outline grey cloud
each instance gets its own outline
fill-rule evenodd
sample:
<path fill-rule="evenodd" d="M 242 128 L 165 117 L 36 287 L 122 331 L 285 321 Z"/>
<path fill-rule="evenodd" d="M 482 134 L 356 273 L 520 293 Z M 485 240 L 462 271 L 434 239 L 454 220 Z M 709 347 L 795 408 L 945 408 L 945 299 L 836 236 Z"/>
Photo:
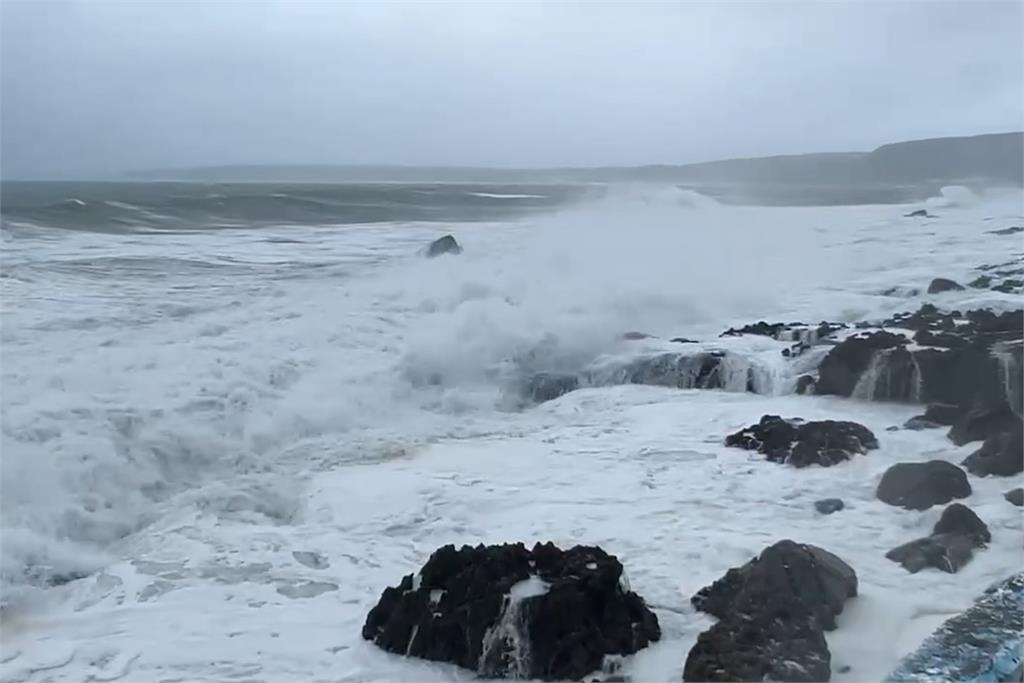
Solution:
<path fill-rule="evenodd" d="M 5 177 L 107 174 L 134 168 L 246 163 L 377 163 L 530 166 L 676 162 L 790 152 L 866 149 L 898 139 L 1021 129 L 1022 111 L 1022 6 L 1015 2 L 687 3 L 522 3 L 176 2 L 6 1 L 2 2 L 2 170 Z"/>

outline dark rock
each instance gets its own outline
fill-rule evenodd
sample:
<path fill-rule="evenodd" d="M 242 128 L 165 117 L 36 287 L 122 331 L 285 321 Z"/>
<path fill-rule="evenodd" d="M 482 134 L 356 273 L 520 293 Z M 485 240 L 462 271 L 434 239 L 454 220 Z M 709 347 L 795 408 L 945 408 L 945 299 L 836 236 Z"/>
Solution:
<path fill-rule="evenodd" d="M 653 338 L 653 336 L 649 334 L 640 332 L 631 331 L 623 334 L 621 339 L 628 341 L 634 341 L 646 339 Z"/>
<path fill-rule="evenodd" d="M 697 592 L 690 601 L 698 609 L 722 619 L 738 614 L 749 614 L 757 612 L 775 598 L 790 597 L 802 604 L 813 614 L 821 627 L 827 630 L 835 629 L 835 617 L 842 612 L 845 601 L 857 595 L 857 579 L 855 571 L 838 557 L 819 547 L 783 540 L 767 548 L 757 557 L 740 567 L 728 570 L 722 578 Z"/>
<path fill-rule="evenodd" d="M 876 496 L 885 503 L 915 510 L 924 510 L 934 505 L 943 504 L 955 499 L 968 497 L 971 493 L 971 488 L 964 471 L 951 463 L 939 460 L 920 463 L 899 463 L 889 468 L 883 475 L 876 491 Z"/>
<path fill-rule="evenodd" d="M 923 416 L 915 416 L 906 421 L 903 426 L 905 429 L 917 431 L 929 429 L 939 428 L 943 425 L 928 420 Z"/>
<path fill-rule="evenodd" d="M 459 254 L 463 252 L 462 248 L 452 235 L 446 235 L 432 242 L 427 248 L 426 256 L 431 257 L 435 257 L 444 254 Z"/>
<path fill-rule="evenodd" d="M 538 544 L 530 551 L 523 544 L 468 547 L 445 546 L 434 553 L 417 576 L 407 575 L 397 587 L 388 587 L 367 618 L 361 635 L 387 651 L 437 661 L 449 662 L 476 671 L 479 676 L 553 680 L 577 680 L 600 668 L 605 655 L 629 655 L 661 638 L 657 619 L 638 595 L 623 588 L 621 563 L 597 547 L 576 546 L 565 552 L 550 544 Z"/>
<path fill-rule="evenodd" d="M 694 340 L 682 337 L 677 337 L 669 340 L 670 342 L 687 344 L 694 343 L 699 343 L 698 340 Z"/>
<path fill-rule="evenodd" d="M 904 348 L 908 342 L 905 336 L 884 331 L 880 331 L 848 337 L 830 350 L 819 367 L 819 377 L 816 387 L 816 394 L 830 395 L 851 396 L 861 377 L 869 368 L 876 354 L 885 351 L 899 351 L 908 356 Z M 911 380 L 909 374 L 904 383 L 909 384 Z"/>
<path fill-rule="evenodd" d="M 931 536 L 913 541 L 893 549 L 886 554 L 886 558 L 899 563 L 912 574 L 929 567 L 936 568 L 949 573 L 955 573 L 972 559 L 974 549 L 985 547 L 991 539 L 990 532 L 982 520 L 968 507 L 955 503 L 944 510 L 940 519 L 935 525 Z"/>
<path fill-rule="evenodd" d="M 878 448 L 878 441 L 874 434 L 864 426 L 853 422 L 831 420 L 804 422 L 795 419 L 787 420 L 775 415 L 764 415 L 758 423 L 728 436 L 725 441 L 726 446 L 754 450 L 767 456 L 769 461 L 793 465 L 798 468 L 814 464 L 830 466 L 846 460 L 856 454 L 863 454 L 868 450 Z"/>
<path fill-rule="evenodd" d="M 948 573 L 955 573 L 973 558 L 973 543 L 968 537 L 950 534 L 935 535 L 919 539 L 897 547 L 886 553 L 886 558 L 900 564 L 912 574 L 926 568 L 935 568 Z"/>
<path fill-rule="evenodd" d="M 936 403 L 927 405 L 923 418 L 928 421 L 936 424 L 948 426 L 952 425 L 964 415 L 966 411 L 962 406 L 956 405 Z"/>
<path fill-rule="evenodd" d="M 997 291 L 1003 293 L 1014 293 L 1024 288 L 1024 280 L 1018 279 L 1007 279 L 996 285 L 991 287 L 992 291 Z"/>
<path fill-rule="evenodd" d="M 983 275 L 968 283 L 968 286 L 974 288 L 987 288 L 991 285 L 992 281 L 992 277 L 987 275 Z"/>
<path fill-rule="evenodd" d="M 962 461 L 962 465 L 970 472 L 977 476 L 1010 476 L 1024 471 L 1024 431 L 1019 421 L 1014 429 L 1010 431 L 992 435 L 985 439 L 981 447 Z"/>
<path fill-rule="evenodd" d="M 811 375 L 803 375 L 798 378 L 796 386 L 796 393 L 801 395 L 814 393 L 814 390 L 816 382 L 815 378 Z"/>
<path fill-rule="evenodd" d="M 717 682 L 750 681 L 810 682 L 829 681 L 831 674 L 831 657 L 823 632 L 805 606 L 796 599 L 784 597 L 772 600 L 762 610 L 721 620 L 699 636 L 684 664 L 683 681 Z"/>
<path fill-rule="evenodd" d="M 904 215 L 904 217 L 935 217 L 930 215 L 926 209 L 918 209 Z"/>
<path fill-rule="evenodd" d="M 920 290 L 914 287 L 900 286 L 894 286 L 881 291 L 880 294 L 884 296 L 907 298 L 918 296 L 920 294 Z"/>
<path fill-rule="evenodd" d="M 1024 488 L 1016 488 L 1007 492 L 1004 496 L 1005 499 L 1012 504 L 1018 507 L 1024 506 Z"/>
<path fill-rule="evenodd" d="M 815 510 L 824 515 L 828 515 L 842 510 L 845 506 L 844 502 L 840 499 L 836 498 L 829 498 L 825 499 L 819 500 L 814 503 Z"/>
<path fill-rule="evenodd" d="M 979 546 L 991 542 L 991 535 L 986 524 L 968 507 L 959 503 L 953 503 L 944 510 L 939 520 L 933 528 L 933 534 L 956 534 L 971 537 Z"/>
<path fill-rule="evenodd" d="M 975 441 L 982 441 L 992 436 L 1008 432 L 1019 431 L 1022 422 L 1020 417 L 1004 402 L 992 407 L 977 408 L 966 413 L 953 425 L 948 434 L 948 438 L 955 444 L 959 446 Z"/>
<path fill-rule="evenodd" d="M 990 234 L 998 235 L 1002 236 L 1006 236 L 1021 232 L 1024 232 L 1024 227 L 1020 226 L 1012 226 L 1007 228 L 989 231 L 986 231 Z"/>
<path fill-rule="evenodd" d="M 638 358 L 620 366 L 586 372 L 585 383 L 591 386 L 603 386 L 625 384 L 636 384 L 671 387 L 685 389 L 712 389 L 725 388 L 726 378 L 722 362 L 727 354 L 715 351 L 690 353 L 666 353 Z"/>
<path fill-rule="evenodd" d="M 719 622 L 700 635 L 684 666 L 684 681 L 822 681 L 830 678 L 830 656 L 822 629 L 835 628 L 835 617 L 842 611 L 845 601 L 858 593 L 856 573 L 839 558 L 820 548 L 784 540 L 768 548 L 758 557 L 739 568 L 730 569 L 721 579 L 698 592 L 691 600 L 695 607 L 720 618 Z"/>
<path fill-rule="evenodd" d="M 525 396 L 535 402 L 539 403 L 552 400 L 579 388 L 579 378 L 575 375 L 564 373 L 538 373 L 529 378 L 524 389 Z"/>
<path fill-rule="evenodd" d="M 934 294 L 949 291 L 960 291 L 964 290 L 964 287 L 956 282 L 945 278 L 936 278 L 931 281 L 927 290 L 927 294 Z"/>
<path fill-rule="evenodd" d="M 770 324 L 763 321 L 754 324 L 750 324 L 740 328 L 731 328 L 722 333 L 719 337 L 735 336 L 739 336 L 747 334 L 766 336 L 774 338 L 783 330 L 787 328 L 787 324 L 783 323 L 778 323 Z"/>
<path fill-rule="evenodd" d="M 945 313 L 928 304 L 915 312 L 896 315 L 884 321 L 880 325 L 912 331 L 915 341 L 926 348 L 907 351 L 907 337 L 884 330 L 860 333 L 844 340 L 831 349 L 820 365 L 816 393 L 849 396 L 866 399 L 950 404 L 964 408 L 993 405 L 1008 400 L 1016 411 L 1024 410 L 1024 374 L 1021 370 L 1024 358 L 1024 345 L 1020 342 L 1024 328 L 1024 310 L 998 314 L 986 309 Z"/>
<path fill-rule="evenodd" d="M 838 331 L 846 329 L 846 325 L 823 321 L 817 325 L 807 325 L 803 323 L 769 323 L 762 321 L 739 328 L 731 328 L 722 333 L 720 337 L 748 335 L 756 335 L 765 336 L 784 342 L 795 342 L 793 347 L 782 352 L 784 356 L 795 356 L 814 345 L 833 336 Z"/>

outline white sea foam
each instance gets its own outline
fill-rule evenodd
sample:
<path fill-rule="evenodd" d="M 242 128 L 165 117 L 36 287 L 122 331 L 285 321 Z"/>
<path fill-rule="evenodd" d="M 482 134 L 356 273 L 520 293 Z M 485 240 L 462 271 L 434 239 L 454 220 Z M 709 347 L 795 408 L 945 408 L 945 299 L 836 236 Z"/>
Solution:
<path fill-rule="evenodd" d="M 976 265 L 1006 261 L 1007 240 L 984 232 L 1021 221 L 1020 199 L 987 198 L 923 225 L 901 218 L 909 207 L 760 208 L 678 204 L 675 188 L 659 188 L 514 223 L 462 226 L 454 232 L 466 250 L 458 257 L 424 260 L 417 252 L 441 232 L 430 224 L 146 235 L 3 234 L 6 277 L 0 279 L 3 355 L 2 507 L 5 658 L 2 678 L 51 664 L 55 681 L 126 674 L 132 680 L 244 676 L 277 680 L 317 678 L 449 680 L 456 675 L 446 667 L 391 659 L 359 640 L 359 624 L 383 588 L 417 567 L 441 543 L 531 541 L 600 544 L 623 559 L 636 590 L 655 604 L 667 638 L 631 662 L 636 680 L 676 680 L 686 651 L 706 622 L 685 607 L 689 593 L 783 535 L 821 544 L 848 560 L 861 574 L 863 591 L 830 637 L 836 662 L 852 662 L 857 680 L 892 663 L 937 591 L 956 609 L 1019 557 L 1021 520 L 999 494 L 1021 480 L 980 480 L 969 503 L 993 529 L 993 545 L 957 576 L 905 575 L 883 552 L 923 533 L 935 519 L 888 509 L 872 499 L 877 476 L 894 459 L 962 458 L 937 432 L 885 434 L 912 409 L 827 399 L 637 388 L 587 389 L 523 414 L 496 410 L 505 382 L 528 369 L 577 368 L 668 342 L 622 342 L 624 331 L 696 338 L 733 348 L 761 371 L 766 394 L 784 392 L 790 381 L 773 340 L 716 340 L 722 329 L 759 320 L 860 320 L 907 310 L 917 302 L 876 294 L 893 285 L 923 288 L 936 275 L 966 281 Z M 837 468 L 793 471 L 717 447 L 722 435 L 765 414 L 862 420 L 881 436 L 884 449 Z M 75 264 L 85 257 L 205 262 L 211 268 L 92 271 Z M 943 295 L 948 306 L 1020 306 L 1016 296 L 972 289 Z M 839 494 L 851 509 L 826 520 L 807 512 L 813 499 Z M 330 559 L 329 570 L 295 566 L 291 550 L 316 550 Z M 337 589 L 297 600 L 291 586 L 310 581 L 336 583 Z M 90 577 L 45 590 L 27 588 L 88 573 Z M 195 648 L 169 648 L 187 633 Z"/>

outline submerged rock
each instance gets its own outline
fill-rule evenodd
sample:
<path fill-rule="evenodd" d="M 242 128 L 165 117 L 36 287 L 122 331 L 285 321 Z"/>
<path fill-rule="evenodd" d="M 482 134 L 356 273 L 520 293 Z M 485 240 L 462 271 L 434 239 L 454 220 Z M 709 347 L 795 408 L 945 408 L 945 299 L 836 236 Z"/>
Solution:
<path fill-rule="evenodd" d="M 556 680 L 577 680 L 600 668 L 606 655 L 629 655 L 660 639 L 659 621 L 637 594 L 627 590 L 620 561 L 596 547 L 576 546 L 564 552 L 551 544 L 536 544 L 531 551 L 521 544 L 454 548 L 450 545 L 437 549 L 417 575 L 406 575 L 398 586 L 386 588 L 379 602 L 369 613 L 361 635 L 389 652 L 459 665 L 475 671 L 481 677 Z"/>
<path fill-rule="evenodd" d="M 429 257 L 435 257 L 444 254 L 461 254 L 463 250 L 454 237 L 449 234 L 435 240 L 427 248 L 426 255 Z"/>
<path fill-rule="evenodd" d="M 914 510 L 923 510 L 936 505 L 947 503 L 954 499 L 965 498 L 971 494 L 971 488 L 964 471 L 951 463 L 939 460 L 920 463 L 900 463 L 892 466 L 884 473 L 876 490 L 877 498 L 888 504 Z"/>
<path fill-rule="evenodd" d="M 754 450 L 767 456 L 769 461 L 793 465 L 798 468 L 814 464 L 830 466 L 846 460 L 856 454 L 865 454 L 868 450 L 878 448 L 878 441 L 874 434 L 864 426 L 853 422 L 831 420 L 804 422 L 796 419 L 786 419 L 773 415 L 764 415 L 758 423 L 728 436 L 725 441 L 726 446 Z"/>
<path fill-rule="evenodd" d="M 835 628 L 835 618 L 843 609 L 845 601 L 857 594 L 857 573 L 838 557 L 818 547 L 783 540 L 771 546 L 745 565 L 731 569 L 719 580 L 699 591 L 691 600 L 696 608 L 718 617 L 720 621 L 700 636 L 688 655 L 684 669 L 683 681 L 822 681 L 830 678 L 830 656 L 822 630 Z"/>
<path fill-rule="evenodd" d="M 828 515 L 843 510 L 845 506 L 844 502 L 840 499 L 836 498 L 829 498 L 825 499 L 819 500 L 814 503 L 815 510 L 824 515 Z"/>
<path fill-rule="evenodd" d="M 916 431 L 939 428 L 943 425 L 931 421 L 922 416 L 915 416 L 906 421 L 903 426 L 906 429 Z"/>
<path fill-rule="evenodd" d="M 925 568 L 935 568 L 948 573 L 955 573 L 971 560 L 974 549 L 985 547 L 991 541 L 991 535 L 986 525 L 971 509 L 961 504 L 955 503 L 945 509 L 940 519 L 933 528 L 932 535 L 916 540 L 893 549 L 886 554 L 887 559 L 897 562 L 910 572 L 915 573 Z"/>
<path fill-rule="evenodd" d="M 990 234 L 1005 236 L 1015 234 L 1020 232 L 1024 232 L 1024 227 L 1020 226 L 1011 226 L 1011 227 L 989 231 L 986 231 Z"/>
<path fill-rule="evenodd" d="M 931 281 L 927 290 L 928 294 L 942 293 L 948 291 L 960 291 L 964 290 L 964 287 L 958 283 L 952 280 L 944 278 L 936 278 Z"/>
<path fill-rule="evenodd" d="M 920 209 L 909 212 L 909 213 L 904 215 L 904 217 L 936 217 L 931 215 L 930 215 L 926 209 Z"/>

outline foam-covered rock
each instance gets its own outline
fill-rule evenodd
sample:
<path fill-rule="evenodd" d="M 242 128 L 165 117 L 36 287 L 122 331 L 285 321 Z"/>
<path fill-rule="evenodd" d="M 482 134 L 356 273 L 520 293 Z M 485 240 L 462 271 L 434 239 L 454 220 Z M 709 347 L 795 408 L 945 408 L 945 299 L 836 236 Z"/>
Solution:
<path fill-rule="evenodd" d="M 564 551 L 549 543 L 527 548 L 522 544 L 513 544 L 456 548 L 450 545 L 437 549 L 417 575 L 406 575 L 397 586 L 386 588 L 378 603 L 369 613 L 361 635 L 389 652 L 460 665 L 484 677 L 556 680 L 577 680 L 600 668 L 606 655 L 629 655 L 660 639 L 659 622 L 640 596 L 628 589 L 619 560 L 597 547 L 577 546 Z"/>
<path fill-rule="evenodd" d="M 874 434 L 864 426 L 854 422 L 829 420 L 805 422 L 798 419 L 785 419 L 775 415 L 764 415 L 758 423 L 727 436 L 725 442 L 727 446 L 754 450 L 767 456 L 770 461 L 802 467 L 814 464 L 830 466 L 846 460 L 856 454 L 865 454 L 868 450 L 878 448 L 878 441 Z"/>
<path fill-rule="evenodd" d="M 972 492 L 965 472 L 954 464 L 939 459 L 927 462 L 917 463 L 899 463 L 889 468 L 883 475 L 876 490 L 876 496 L 885 503 L 914 510 L 923 510 L 936 505 L 947 503 L 951 500 L 968 497 Z"/>

